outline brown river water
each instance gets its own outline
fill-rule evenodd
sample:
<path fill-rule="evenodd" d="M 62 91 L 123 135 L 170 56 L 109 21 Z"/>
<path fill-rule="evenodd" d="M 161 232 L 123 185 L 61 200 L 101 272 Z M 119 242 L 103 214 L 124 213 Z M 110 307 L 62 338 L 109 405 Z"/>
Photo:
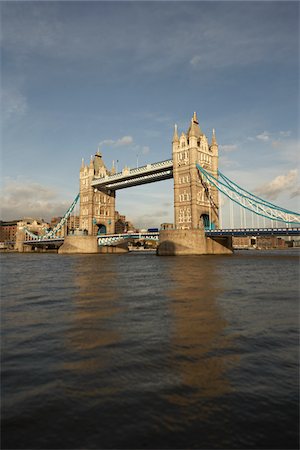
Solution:
<path fill-rule="evenodd" d="M 205 256 L 159 257 L 150 253 L 134 253 L 113 255 L 0 254 L 2 290 L 1 311 L 1 367 L 2 449 L 299 449 L 299 251 L 293 249 L 285 251 L 241 251 L 232 256 Z"/>

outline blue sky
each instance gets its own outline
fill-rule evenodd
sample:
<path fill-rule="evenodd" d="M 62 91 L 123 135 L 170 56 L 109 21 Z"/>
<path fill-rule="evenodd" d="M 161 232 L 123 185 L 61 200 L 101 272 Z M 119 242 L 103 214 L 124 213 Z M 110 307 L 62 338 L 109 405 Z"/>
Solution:
<path fill-rule="evenodd" d="M 231 1 L 133 2 L 70 1 L 60 2 L 2 2 L 1 7 L 1 84 L 2 104 L 1 187 L 2 219 L 7 220 L 25 216 L 38 216 L 47 219 L 63 213 L 77 193 L 81 158 L 87 160 L 100 148 L 107 166 L 118 160 L 118 169 L 126 165 L 135 167 L 138 159 L 140 165 L 170 158 L 173 127 L 176 122 L 180 131 L 186 131 L 193 113 L 197 111 L 201 128 L 209 138 L 214 127 L 220 147 L 220 170 L 245 188 L 292 210 L 299 210 L 299 3 L 286 1 L 244 2 Z M 117 209 L 139 226 L 155 226 L 165 221 L 173 221 L 173 186 L 170 180 L 117 192 Z"/>

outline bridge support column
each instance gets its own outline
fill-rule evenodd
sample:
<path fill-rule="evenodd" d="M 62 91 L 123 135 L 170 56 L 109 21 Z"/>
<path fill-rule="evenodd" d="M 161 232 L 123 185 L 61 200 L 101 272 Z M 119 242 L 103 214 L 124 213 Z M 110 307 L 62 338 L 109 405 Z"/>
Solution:
<path fill-rule="evenodd" d="M 92 254 L 96 253 L 107 254 L 111 254 L 128 252 L 128 243 L 112 246 L 108 246 L 98 247 L 97 236 L 87 236 L 89 235 L 82 236 L 78 236 L 70 235 L 65 237 L 64 243 L 58 250 L 58 254 Z"/>
<path fill-rule="evenodd" d="M 72 236 L 66 236 L 63 245 L 59 248 L 58 253 L 60 254 L 83 253 L 98 253 L 99 247 L 98 249 L 97 241 L 96 237 L 92 236 L 76 236 L 70 235 Z"/>
<path fill-rule="evenodd" d="M 232 241 L 231 237 L 227 238 L 210 238 L 205 236 L 204 230 L 198 229 L 193 230 L 161 230 L 159 237 L 159 245 L 156 253 L 160 256 L 187 255 L 223 254 L 232 254 L 233 251 L 232 246 Z"/>
<path fill-rule="evenodd" d="M 27 246 L 24 245 L 25 236 L 25 232 L 19 228 L 18 227 L 16 234 L 15 250 L 16 250 L 19 252 L 24 252 L 28 251 Z"/>

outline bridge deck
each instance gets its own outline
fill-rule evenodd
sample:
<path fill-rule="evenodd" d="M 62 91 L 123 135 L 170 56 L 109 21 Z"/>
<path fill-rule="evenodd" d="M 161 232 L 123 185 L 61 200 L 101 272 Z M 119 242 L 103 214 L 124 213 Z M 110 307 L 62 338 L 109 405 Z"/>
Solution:
<path fill-rule="evenodd" d="M 211 237 L 234 236 L 232 237 L 247 236 L 287 236 L 291 236 L 300 235 L 300 227 L 295 227 L 293 228 L 251 228 L 229 229 L 225 229 L 205 230 L 206 236 Z"/>
<path fill-rule="evenodd" d="M 236 237 L 249 236 L 247 237 L 256 236 L 300 236 L 300 227 L 295 227 L 291 228 L 257 228 L 225 229 L 205 230 L 205 235 L 208 237 L 224 237 L 229 236 Z M 106 242 L 115 242 L 127 239 L 153 239 L 158 240 L 159 236 L 159 232 L 127 232 L 129 233 L 98 235 L 94 237 L 103 244 Z M 33 245 L 44 245 L 63 242 L 64 238 L 50 238 L 35 240 L 33 239 L 24 241 L 24 244 Z"/>

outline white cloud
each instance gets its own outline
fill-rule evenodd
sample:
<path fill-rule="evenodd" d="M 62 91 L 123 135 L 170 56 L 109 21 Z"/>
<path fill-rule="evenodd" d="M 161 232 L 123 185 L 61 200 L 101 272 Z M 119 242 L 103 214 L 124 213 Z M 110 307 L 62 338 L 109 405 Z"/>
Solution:
<path fill-rule="evenodd" d="M 235 144 L 229 144 L 227 145 L 220 145 L 219 147 L 221 151 L 227 152 L 231 152 L 237 150 L 238 146 Z"/>
<path fill-rule="evenodd" d="M 16 181 L 8 179 L 5 184 L 1 194 L 0 193 L 1 215 L 1 220 L 12 220 L 25 217 L 44 218 L 45 220 L 49 220 L 54 216 L 62 216 L 66 211 L 70 205 L 73 199 L 69 201 L 62 201 L 58 199 L 58 194 L 53 189 L 35 182 L 26 180 L 20 180 Z"/>
<path fill-rule="evenodd" d="M 202 59 L 202 57 L 198 55 L 196 55 L 190 60 L 190 64 L 193 66 L 196 66 L 201 63 Z"/>
<path fill-rule="evenodd" d="M 272 141 L 272 147 L 277 151 L 273 153 L 273 158 L 277 157 L 276 158 L 285 163 L 288 162 L 289 164 L 291 163 L 294 165 L 299 165 L 300 161 L 300 140 L 291 139 L 279 140 L 281 139 Z"/>
<path fill-rule="evenodd" d="M 142 154 L 145 155 L 149 153 L 150 152 L 150 148 L 147 146 L 143 146 L 141 150 L 142 150 Z"/>
<path fill-rule="evenodd" d="M 129 145 L 133 143 L 133 139 L 132 136 L 123 136 L 123 137 L 117 140 L 115 144 L 115 146 L 125 146 Z"/>
<path fill-rule="evenodd" d="M 127 146 L 133 144 L 133 140 L 132 136 L 126 135 L 116 140 L 108 139 L 99 142 L 99 147 L 108 146 L 118 147 Z"/>
<path fill-rule="evenodd" d="M 286 174 L 280 175 L 276 177 L 271 181 L 255 189 L 255 192 L 262 197 L 271 200 L 275 200 L 278 196 L 284 192 L 295 192 L 295 185 L 298 174 L 298 169 L 292 169 Z"/>
<path fill-rule="evenodd" d="M 280 136 L 285 137 L 290 137 L 291 135 L 291 131 L 289 130 L 287 131 L 281 131 L 279 132 Z"/>
<path fill-rule="evenodd" d="M 265 131 L 260 134 L 256 135 L 256 138 L 263 141 L 269 141 L 270 139 L 270 133 L 266 131 Z"/>
<path fill-rule="evenodd" d="M 219 169 L 220 167 L 222 172 L 223 170 L 223 168 L 228 169 L 233 169 L 239 167 L 239 162 L 236 160 L 229 159 L 227 155 L 221 155 L 219 158 Z"/>

